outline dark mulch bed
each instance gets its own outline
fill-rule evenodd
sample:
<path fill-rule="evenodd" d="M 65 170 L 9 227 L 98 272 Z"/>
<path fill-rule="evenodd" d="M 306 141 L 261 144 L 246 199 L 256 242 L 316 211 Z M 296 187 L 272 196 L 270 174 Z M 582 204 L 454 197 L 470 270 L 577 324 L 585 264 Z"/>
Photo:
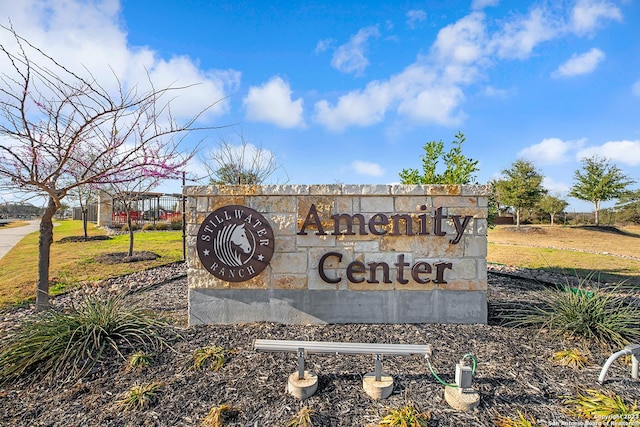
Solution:
<path fill-rule="evenodd" d="M 60 243 L 66 243 L 92 241 L 110 240 L 111 238 L 110 236 L 100 235 L 97 235 L 93 236 L 87 236 L 86 238 L 83 236 L 68 236 L 61 239 L 56 242 Z"/>
<path fill-rule="evenodd" d="M 581 345 L 576 342 L 562 342 L 530 328 L 508 328 L 500 325 L 500 312 L 521 302 L 534 302 L 540 284 L 489 274 L 490 321 L 488 325 L 403 324 L 391 325 L 373 325 L 363 324 L 303 326 L 268 323 L 200 326 L 179 329 L 181 336 L 173 342 L 173 349 L 158 354 L 154 365 L 145 372 L 126 371 L 124 361 L 115 357 L 84 380 L 71 384 L 48 385 L 43 383 L 0 386 L 0 426 L 199 426 L 211 407 L 227 403 L 240 409 L 239 415 L 225 426 L 284 426 L 295 413 L 306 405 L 316 411 L 315 426 L 375 426 L 389 408 L 398 408 L 410 404 L 433 413 L 432 426 L 492 426 L 498 414 L 515 417 L 518 411 L 528 414 L 544 426 L 581 421 L 568 414 L 564 399 L 586 389 L 601 389 L 596 381 L 602 365 L 609 354 L 598 348 L 591 348 L 591 365 L 581 370 L 553 364 L 550 357 L 556 351 Z M 257 338 L 394 343 L 432 344 L 434 348 L 433 367 L 445 381 L 453 381 L 454 365 L 465 353 L 472 353 L 479 359 L 474 385 L 481 395 L 480 408 L 468 413 L 452 410 L 443 399 L 444 387 L 432 376 L 424 359 L 417 356 L 385 358 L 383 368 L 395 378 L 394 392 L 389 399 L 373 401 L 362 390 L 362 375 L 373 370 L 374 357 L 365 355 L 311 355 L 307 367 L 319 374 L 319 388 L 315 395 L 302 402 L 285 393 L 286 379 L 296 368 L 296 354 L 260 353 L 253 350 L 252 341 Z M 186 279 L 180 279 L 131 295 L 131 301 L 162 312 L 183 323 L 186 317 L 187 299 Z M 124 412 L 114 404 L 123 393 L 133 385 L 159 381 L 164 384 L 156 402 L 147 410 Z M 629 401 L 640 399 L 639 381 L 630 379 L 630 366 L 617 361 L 609 371 L 604 389 L 613 391 Z M 233 351 L 219 371 L 196 371 L 189 368 L 194 350 L 213 343 Z"/>
<path fill-rule="evenodd" d="M 157 254 L 149 251 L 141 251 L 137 252 L 133 252 L 133 256 L 129 256 L 127 252 L 108 253 L 100 255 L 95 258 L 95 261 L 100 263 L 107 264 L 114 264 L 136 262 L 142 261 L 155 260 L 161 256 Z"/>

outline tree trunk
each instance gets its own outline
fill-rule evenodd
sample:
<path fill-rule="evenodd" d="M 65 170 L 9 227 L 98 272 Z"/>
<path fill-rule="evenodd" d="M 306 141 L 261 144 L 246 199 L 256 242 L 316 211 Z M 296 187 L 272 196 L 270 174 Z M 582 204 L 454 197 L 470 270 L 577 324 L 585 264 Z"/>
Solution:
<path fill-rule="evenodd" d="M 520 210 L 518 207 L 516 210 L 516 225 L 519 229 L 520 225 Z"/>
<path fill-rule="evenodd" d="M 38 280 L 36 294 L 36 306 L 37 310 L 44 310 L 49 308 L 49 279 L 50 251 L 53 240 L 53 224 L 52 219 L 55 213 L 58 209 L 54 200 L 50 196 L 47 208 L 42 217 L 40 227 L 38 261 Z"/>
<path fill-rule="evenodd" d="M 88 209 L 82 208 L 82 219 L 83 223 L 84 239 L 86 242 L 88 239 L 88 235 L 87 231 L 88 225 L 87 227 L 88 217 L 87 219 L 88 214 L 87 210 Z"/>
<path fill-rule="evenodd" d="M 133 256 L 134 231 L 131 218 L 130 209 L 128 209 L 127 214 L 127 221 L 129 233 L 129 246 L 128 255 L 129 257 Z"/>
<path fill-rule="evenodd" d="M 553 226 L 554 224 L 554 215 L 556 214 L 550 214 L 550 225 Z"/>
<path fill-rule="evenodd" d="M 594 202 L 595 218 L 595 225 L 598 226 L 599 224 L 599 213 L 600 203 L 598 202 Z"/>

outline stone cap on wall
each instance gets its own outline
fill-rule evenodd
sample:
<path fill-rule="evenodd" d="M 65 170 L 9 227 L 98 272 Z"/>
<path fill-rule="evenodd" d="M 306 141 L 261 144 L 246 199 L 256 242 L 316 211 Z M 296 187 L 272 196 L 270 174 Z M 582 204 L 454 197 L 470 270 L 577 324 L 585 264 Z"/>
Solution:
<path fill-rule="evenodd" d="M 286 184 L 282 185 L 225 185 L 191 186 L 184 187 L 183 192 L 185 196 L 208 195 L 431 195 L 488 196 L 491 192 L 491 186 L 483 184 L 447 185 L 369 184 Z"/>

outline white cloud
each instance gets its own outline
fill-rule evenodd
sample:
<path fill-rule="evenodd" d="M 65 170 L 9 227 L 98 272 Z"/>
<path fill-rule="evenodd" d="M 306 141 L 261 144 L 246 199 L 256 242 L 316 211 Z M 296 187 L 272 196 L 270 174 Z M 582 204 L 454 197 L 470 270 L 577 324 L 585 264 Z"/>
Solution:
<path fill-rule="evenodd" d="M 416 23 L 425 21 L 427 16 L 426 12 L 422 10 L 411 10 L 406 13 L 407 19 L 407 24 L 409 28 L 414 29 L 416 25 Z"/>
<path fill-rule="evenodd" d="M 480 12 L 475 12 L 440 30 L 436 40 L 432 47 L 432 50 L 440 62 L 445 63 L 468 64 L 477 61 L 484 56 L 484 48 L 486 44 L 486 38 L 485 15 Z"/>
<path fill-rule="evenodd" d="M 382 167 L 376 163 L 356 160 L 351 163 L 352 168 L 357 174 L 371 176 L 380 176 L 384 175 L 384 171 Z"/>
<path fill-rule="evenodd" d="M 572 150 L 578 149 L 583 146 L 586 141 L 585 139 L 574 141 L 564 141 L 558 138 L 545 138 L 540 143 L 532 145 L 521 150 L 518 154 L 518 156 L 536 163 L 547 164 L 559 164 L 564 163 L 570 160 L 569 153 Z"/>
<path fill-rule="evenodd" d="M 602 21 L 607 20 L 622 21 L 622 14 L 619 8 L 615 5 L 607 1 L 593 0 L 578 0 L 572 12 L 570 26 L 571 30 L 577 34 L 582 35 L 588 34 L 599 27 Z"/>
<path fill-rule="evenodd" d="M 329 129 L 336 131 L 340 131 L 347 127 L 352 125 L 361 126 L 368 126 L 380 122 L 384 117 L 386 111 L 393 99 L 388 82 L 379 82 L 375 81 L 368 84 L 366 88 L 362 91 L 353 91 L 339 97 L 336 107 L 330 106 L 327 100 L 318 101 L 315 106 L 315 119 Z"/>
<path fill-rule="evenodd" d="M 231 70 L 225 71 L 218 70 L 210 71 L 203 71 L 191 60 L 187 57 L 174 57 L 167 61 L 159 59 L 150 70 L 149 74 L 156 87 L 177 87 L 185 85 L 193 85 L 170 95 L 176 97 L 171 101 L 172 113 L 190 116 L 189 112 L 193 110 L 193 105 L 202 106 L 209 105 L 223 99 L 226 95 L 228 90 L 235 90 L 240 83 L 240 72 Z M 228 112 L 229 103 L 223 101 L 215 104 L 207 113 L 217 115 Z"/>
<path fill-rule="evenodd" d="M 552 77 L 571 77 L 579 75 L 592 73 L 600 62 L 605 59 L 605 53 L 595 47 L 590 50 L 582 54 L 573 54 L 569 60 L 562 64 L 552 73 Z"/>
<path fill-rule="evenodd" d="M 474 10 L 481 10 L 485 8 L 490 7 L 496 6 L 499 4 L 500 0 L 473 0 L 472 2 L 471 9 Z"/>
<path fill-rule="evenodd" d="M 632 94 L 636 96 L 640 97 L 640 79 L 638 79 L 632 86 Z"/>
<path fill-rule="evenodd" d="M 479 75 L 474 63 L 484 59 L 483 46 L 486 42 L 484 19 L 484 13 L 475 13 L 441 30 L 432 49 L 432 56 L 422 59 L 387 79 L 369 82 L 364 89 L 352 91 L 339 97 L 333 106 L 328 100 L 318 101 L 315 105 L 315 121 L 334 131 L 341 131 L 350 126 L 369 126 L 382 122 L 388 111 L 394 111 L 414 122 L 422 124 L 458 125 L 465 116 L 458 108 L 465 98 L 460 85 L 471 83 Z"/>
<path fill-rule="evenodd" d="M 523 17 L 517 17 L 512 20 L 507 22 L 498 33 L 494 34 L 490 46 L 501 59 L 525 59 L 529 57 L 534 49 L 539 43 L 553 39 L 558 33 L 560 24 L 553 19 L 547 10 L 537 7 L 530 11 L 528 15 Z"/>
<path fill-rule="evenodd" d="M 512 14 L 501 20 L 490 20 L 481 8 L 497 5 L 498 0 L 475 0 L 472 5 L 474 11 L 440 30 L 427 55 L 418 55 L 417 60 L 402 71 L 385 79 L 369 82 L 365 87 L 351 91 L 338 97 L 336 101 L 324 100 L 316 101 L 314 118 L 317 122 L 332 130 L 339 131 L 351 126 L 369 126 L 382 122 L 387 114 L 395 113 L 417 124 L 458 125 L 466 117 L 461 108 L 465 99 L 465 87 L 487 78 L 485 72 L 501 60 L 529 59 L 540 44 L 566 35 L 572 31 L 568 18 L 574 9 L 556 7 L 546 3 L 537 3 L 525 14 Z M 593 71 L 606 55 L 596 48 L 582 55 L 576 55 L 560 67 L 554 75 L 570 76 Z M 584 16 L 589 9 L 596 22 L 601 22 L 608 14 L 596 6 L 608 5 L 604 2 L 578 0 L 578 16 Z M 508 92 L 496 89 L 487 83 L 485 95 L 490 96 L 508 96 Z M 368 63 L 363 54 L 359 70 L 364 70 Z M 634 90 L 640 97 L 640 80 Z"/>
<path fill-rule="evenodd" d="M 369 39 L 380 35 L 378 28 L 374 25 L 360 29 L 358 33 L 352 36 L 348 43 L 340 46 L 335 50 L 331 64 L 336 69 L 344 73 L 355 73 L 355 75 L 361 75 L 369 64 L 366 54 Z"/>
<path fill-rule="evenodd" d="M 491 85 L 487 85 L 484 90 L 484 94 L 489 97 L 501 98 L 505 98 L 509 96 L 510 93 L 509 90 L 497 88 Z"/>
<path fill-rule="evenodd" d="M 318 41 L 314 50 L 315 53 L 318 54 L 324 52 L 330 48 L 332 47 L 335 42 L 335 40 L 331 38 L 326 38 L 328 39 L 323 39 Z"/>
<path fill-rule="evenodd" d="M 571 185 L 561 182 L 557 181 L 552 178 L 545 176 L 543 179 L 542 186 L 549 191 L 550 195 L 565 195 L 570 191 Z"/>
<path fill-rule="evenodd" d="M 464 95 L 462 91 L 459 87 L 452 85 L 444 85 L 425 88 L 417 93 L 413 96 L 405 99 L 401 102 L 398 108 L 398 112 L 407 116 L 417 122 L 422 123 L 431 123 L 445 125 L 456 125 L 460 123 L 463 117 L 462 114 L 455 114 L 455 110 L 464 99 Z"/>
<path fill-rule="evenodd" d="M 576 154 L 576 160 L 596 156 L 609 159 L 613 162 L 631 166 L 640 166 L 640 140 L 623 140 L 621 141 L 610 141 L 598 146 L 588 147 L 581 150 Z"/>
<path fill-rule="evenodd" d="M 291 99 L 292 92 L 288 83 L 279 77 L 273 77 L 268 82 L 263 85 L 258 87 L 252 86 L 249 90 L 247 96 L 243 99 L 243 103 L 246 108 L 248 120 L 271 123 L 283 128 L 291 128 L 304 126 L 303 111 L 303 100 L 300 98 L 296 100 Z"/>
<path fill-rule="evenodd" d="M 105 89 L 115 93 L 119 81 L 127 89 L 137 85 L 141 90 L 145 90 L 149 74 L 157 89 L 170 85 L 177 87 L 198 84 L 198 89 L 173 94 L 180 96 L 172 104 L 172 114 L 177 118 L 190 117 L 209 105 L 219 101 L 203 118 L 207 119 L 226 113 L 229 101 L 222 99 L 228 96 L 228 91 L 236 88 L 240 75 L 236 70 L 202 70 L 197 62 L 187 57 L 161 58 L 158 53 L 147 47 L 135 47 L 128 44 L 126 31 L 121 27 L 120 2 L 116 0 L 93 1 L 89 2 L 76 0 L 52 1 L 23 0 L 18 2 L 0 2 L 0 16 L 10 20 L 17 33 L 78 74 L 86 76 L 85 66 Z M 3 29 L 0 33 L 0 41 L 8 46 L 12 45 L 11 35 Z M 1 24 L 8 25 L 7 20 Z"/>

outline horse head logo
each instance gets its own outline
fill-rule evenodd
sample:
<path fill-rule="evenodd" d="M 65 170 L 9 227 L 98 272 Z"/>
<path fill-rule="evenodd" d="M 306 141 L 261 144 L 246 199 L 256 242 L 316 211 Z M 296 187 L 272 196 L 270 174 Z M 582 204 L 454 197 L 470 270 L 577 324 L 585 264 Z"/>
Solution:
<path fill-rule="evenodd" d="M 235 245 L 239 247 L 246 254 L 250 253 L 252 248 L 247 237 L 245 227 L 243 223 L 242 225 L 235 227 L 231 235 L 231 242 Z"/>
<path fill-rule="evenodd" d="M 203 267 L 218 279 L 231 282 L 241 282 L 249 280 L 261 274 L 269 264 L 274 252 L 275 238 L 268 220 L 260 213 L 251 208 L 240 205 L 226 205 L 218 208 L 204 219 L 198 232 L 196 244 L 197 253 Z"/>
<path fill-rule="evenodd" d="M 253 247 L 248 239 L 244 224 L 238 224 L 230 223 L 223 227 L 218 234 L 214 242 L 214 251 L 220 260 L 231 267 L 238 267 L 244 264 L 245 261 L 242 260 L 241 251 L 245 254 L 251 254 Z"/>

